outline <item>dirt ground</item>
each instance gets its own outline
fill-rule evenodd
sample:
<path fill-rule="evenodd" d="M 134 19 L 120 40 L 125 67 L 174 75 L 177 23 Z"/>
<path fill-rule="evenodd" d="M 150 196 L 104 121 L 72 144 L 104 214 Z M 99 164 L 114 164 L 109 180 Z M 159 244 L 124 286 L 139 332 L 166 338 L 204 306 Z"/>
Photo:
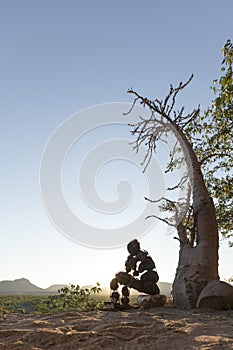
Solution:
<path fill-rule="evenodd" d="M 10 314 L 0 318 L 0 349 L 9 350 L 23 349 L 28 350 L 57 349 L 65 350 L 74 349 L 96 350 L 101 349 L 141 349 L 177 349 L 233 349 L 233 310 L 225 311 L 203 310 L 199 309 L 193 310 L 187 310 L 177 309 L 171 306 L 146 310 L 135 309 L 128 311 L 116 311 L 64 312 L 51 315 L 22 315 Z"/>

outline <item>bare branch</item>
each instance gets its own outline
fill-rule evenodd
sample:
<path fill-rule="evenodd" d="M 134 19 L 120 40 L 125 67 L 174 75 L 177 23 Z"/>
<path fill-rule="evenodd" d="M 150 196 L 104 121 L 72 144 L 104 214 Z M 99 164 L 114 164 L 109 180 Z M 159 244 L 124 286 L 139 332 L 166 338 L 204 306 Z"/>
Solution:
<path fill-rule="evenodd" d="M 173 187 L 171 187 L 169 188 L 168 186 L 167 190 L 172 191 L 170 190 L 174 190 L 182 186 L 183 186 L 184 183 L 188 180 L 188 176 L 187 175 L 182 177 L 177 185 Z"/>
<path fill-rule="evenodd" d="M 177 202 L 176 202 L 164 197 L 159 198 L 161 199 L 156 200 L 152 200 L 146 197 L 144 197 L 145 199 L 146 200 L 152 203 L 157 203 L 163 201 L 163 200 L 167 202 L 172 205 L 174 210 L 175 210 L 175 220 L 176 224 L 175 225 L 169 224 L 172 226 L 176 226 L 178 221 L 179 215 L 178 210 L 176 206 Z M 165 219 L 161 219 L 162 221 Z"/>
<path fill-rule="evenodd" d="M 132 111 L 136 103 L 139 98 L 140 97 L 136 98 L 135 98 L 129 111 L 122 114 L 125 116 L 125 115 L 129 115 Z M 130 90 L 129 88 L 128 93 Z"/>
<path fill-rule="evenodd" d="M 200 106 L 199 104 L 198 108 L 193 110 L 193 112 L 184 117 L 185 116 L 182 116 L 182 120 L 180 124 L 182 127 L 183 128 L 195 119 L 196 119 L 200 112 Z"/>
<path fill-rule="evenodd" d="M 180 82 L 177 88 L 173 88 L 172 84 L 170 87 L 170 91 L 167 97 L 164 102 L 164 106 L 165 108 L 170 98 L 172 97 L 172 102 L 170 107 L 167 112 L 167 113 L 170 117 L 170 114 L 174 107 L 176 100 L 177 94 L 189 84 L 193 78 L 193 73 L 188 80 L 188 81 L 184 83 Z"/>
<path fill-rule="evenodd" d="M 169 225 L 169 226 L 176 227 L 176 225 L 170 223 L 168 220 L 155 215 L 150 215 L 148 216 L 144 219 L 152 218 L 152 217 L 160 220 L 161 221 L 162 221 Z"/>
<path fill-rule="evenodd" d="M 177 237 L 173 237 L 173 239 L 175 239 L 179 241 L 181 244 L 181 240 Z"/>

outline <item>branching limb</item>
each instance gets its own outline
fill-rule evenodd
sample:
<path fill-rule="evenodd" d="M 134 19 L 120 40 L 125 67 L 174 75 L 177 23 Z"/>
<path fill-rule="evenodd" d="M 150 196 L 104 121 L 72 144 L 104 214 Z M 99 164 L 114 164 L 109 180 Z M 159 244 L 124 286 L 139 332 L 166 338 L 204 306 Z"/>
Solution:
<path fill-rule="evenodd" d="M 170 95 L 168 99 L 164 101 L 166 106 L 169 100 L 171 96 L 172 98 L 172 103 L 169 109 L 168 110 L 168 114 L 169 116 L 174 107 L 177 95 L 177 94 L 189 84 L 193 78 L 193 73 L 186 83 L 184 83 L 180 82 L 179 86 L 176 88 L 174 90 L 172 86 L 171 85 L 171 90 L 173 90 Z"/>
<path fill-rule="evenodd" d="M 170 209 L 166 209 L 169 210 L 174 210 L 175 212 L 175 223 L 173 224 L 166 219 L 165 219 L 158 217 L 157 218 L 165 222 L 171 226 L 177 227 L 178 226 L 179 216 L 179 212 L 177 206 L 176 207 L 177 202 L 176 202 L 164 197 L 159 198 L 161 199 L 156 200 L 152 200 L 146 197 L 145 196 L 145 200 L 146 200 L 152 203 L 158 203 L 164 201 L 170 205 Z M 154 215 L 152 215 L 148 217 L 157 217 Z"/>
<path fill-rule="evenodd" d="M 154 215 L 150 215 L 145 218 L 146 219 L 151 218 L 155 218 L 161 221 L 166 223 L 168 225 L 174 227 L 176 227 L 176 225 L 169 222 L 168 219 L 165 219 L 153 214 Z"/>
<path fill-rule="evenodd" d="M 175 121 L 176 122 L 181 126 L 179 127 L 185 128 L 189 123 L 194 121 L 199 115 L 200 111 L 200 104 L 197 109 L 194 109 L 192 113 L 191 113 L 186 116 L 184 116 L 181 114 L 180 113 Z M 182 111 L 183 113 L 183 110 Z"/>
<path fill-rule="evenodd" d="M 164 117 L 166 119 L 171 121 L 170 114 L 174 107 L 176 100 L 177 94 L 182 90 L 190 83 L 193 78 L 193 73 L 188 80 L 184 83 L 180 82 L 178 86 L 179 87 L 174 88 L 171 84 L 170 86 L 170 90 L 167 96 L 164 100 L 165 101 L 156 99 L 154 101 L 148 100 L 150 99 L 145 98 L 139 94 L 132 88 L 128 89 L 128 93 L 136 96 L 134 100 L 133 104 L 129 112 L 124 113 L 124 115 L 128 115 L 132 110 L 136 102 L 139 101 L 141 105 L 149 107 L 150 109 L 151 110 L 159 114 Z M 171 99 L 171 105 L 168 104 Z M 182 111 L 183 113 L 183 109 L 181 109 Z"/>
<path fill-rule="evenodd" d="M 178 184 L 173 187 L 168 187 L 167 190 L 171 191 L 177 189 L 177 188 L 181 188 L 188 179 L 188 176 L 186 175 L 184 176 L 180 179 L 180 180 Z"/>
<path fill-rule="evenodd" d="M 207 155 L 199 161 L 200 165 L 202 165 L 208 160 L 213 157 L 221 157 L 219 158 L 227 157 L 231 159 L 233 159 L 233 157 L 231 153 L 211 153 L 213 154 L 209 154 Z"/>

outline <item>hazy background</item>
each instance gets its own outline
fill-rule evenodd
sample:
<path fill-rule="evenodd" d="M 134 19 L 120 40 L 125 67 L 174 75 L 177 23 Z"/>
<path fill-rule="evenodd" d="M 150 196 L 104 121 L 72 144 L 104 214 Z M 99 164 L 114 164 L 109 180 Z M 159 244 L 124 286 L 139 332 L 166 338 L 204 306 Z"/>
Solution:
<path fill-rule="evenodd" d="M 210 0 L 190 2 L 185 0 L 169 1 L 116 1 L 33 0 L 0 0 L 0 56 L 1 180 L 0 184 L 1 206 L 1 229 L 0 280 L 26 277 L 42 288 L 54 283 L 72 283 L 87 284 L 98 281 L 105 285 L 118 270 L 123 268 L 127 253 L 126 248 L 112 250 L 98 250 L 86 248 L 72 242 L 60 234 L 49 220 L 42 205 L 39 184 L 39 172 L 41 156 L 46 143 L 54 129 L 71 115 L 84 108 L 98 104 L 112 102 L 131 102 L 131 98 L 126 93 L 128 88 L 132 86 L 147 97 L 163 97 L 167 91 L 170 83 L 176 84 L 187 79 L 192 72 L 195 78 L 182 95 L 181 102 L 190 110 L 200 103 L 203 110 L 208 106 L 213 96 L 209 88 L 213 80 L 220 76 L 221 49 L 228 38 L 232 39 L 232 26 L 233 0 L 214 1 Z M 157 226 L 141 240 L 142 248 L 147 249 L 155 261 L 161 281 L 171 282 L 174 276 L 178 257 L 178 242 L 172 239 L 174 234 L 167 234 L 163 226 Z M 232 252 L 223 241 L 220 248 L 220 278 L 229 278 L 232 274 Z"/>

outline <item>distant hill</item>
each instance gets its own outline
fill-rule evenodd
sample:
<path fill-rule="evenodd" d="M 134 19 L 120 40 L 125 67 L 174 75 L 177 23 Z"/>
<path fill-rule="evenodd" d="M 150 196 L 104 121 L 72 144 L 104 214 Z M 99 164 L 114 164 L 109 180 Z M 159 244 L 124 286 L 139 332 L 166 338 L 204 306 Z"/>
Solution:
<path fill-rule="evenodd" d="M 38 287 L 31 283 L 28 279 L 24 278 L 20 278 L 13 281 L 7 281 L 9 280 L 1 281 L 0 284 L 0 293 L 3 294 L 38 294 L 43 293 L 44 290 L 43 289 Z"/>
<path fill-rule="evenodd" d="M 52 285 L 49 287 L 45 289 L 42 290 L 46 293 L 57 293 L 59 289 L 60 289 L 66 286 L 65 284 L 56 284 Z"/>
<path fill-rule="evenodd" d="M 57 291 L 67 285 L 63 284 L 55 284 L 45 289 L 38 287 L 30 282 L 27 278 L 21 278 L 13 281 L 6 280 L 0 282 L 0 294 L 27 294 L 40 295 L 53 294 L 59 292 Z M 171 283 L 161 282 L 157 282 L 160 289 L 161 294 L 165 294 L 167 296 L 171 296 Z M 101 295 L 110 295 L 110 291 L 109 287 L 104 286 L 100 286 L 102 290 Z M 131 289 L 131 295 L 136 295 L 140 293 Z M 90 289 L 94 285 L 86 285 L 81 288 L 86 288 Z M 118 291 L 121 292 L 121 286 Z"/>
<path fill-rule="evenodd" d="M 30 282 L 28 279 L 24 278 L 20 278 L 13 281 L 8 280 L 2 281 L 0 283 L 0 294 L 40 294 L 50 294 L 57 293 L 58 289 L 59 289 L 65 286 L 65 285 L 58 284 L 52 285 L 49 287 L 45 289 L 38 287 Z"/>

